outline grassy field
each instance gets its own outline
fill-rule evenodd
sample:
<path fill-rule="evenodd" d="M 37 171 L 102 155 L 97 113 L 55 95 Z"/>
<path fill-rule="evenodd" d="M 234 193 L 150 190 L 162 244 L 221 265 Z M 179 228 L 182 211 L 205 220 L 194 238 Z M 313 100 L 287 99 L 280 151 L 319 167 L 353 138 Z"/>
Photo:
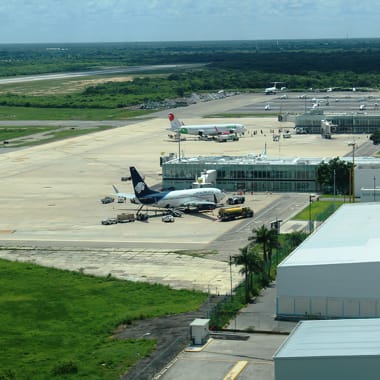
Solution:
<path fill-rule="evenodd" d="M 175 291 L 163 286 L 121 281 L 110 278 L 97 278 L 71 272 L 45 268 L 29 264 L 17 263 L 0 260 L 0 286 L 2 290 L 0 297 L 0 379 L 49 379 L 53 378 L 116 379 L 135 363 L 137 358 L 147 355 L 155 347 L 155 342 L 147 339 L 129 340 L 116 340 L 112 338 L 112 333 L 119 324 L 128 324 L 133 320 L 183 312 L 196 309 L 206 300 L 206 295 L 198 292 L 182 291 Z"/>
<path fill-rule="evenodd" d="M 294 217 L 293 216 L 293 220 L 308 220 L 311 216 L 311 220 L 316 221 L 324 221 L 340 207 L 344 202 L 340 200 L 338 201 L 317 201 L 313 202 L 308 206 Z"/>
<path fill-rule="evenodd" d="M 3 147 L 21 147 L 42 144 L 63 139 L 100 131 L 113 128 L 109 126 L 101 126 L 89 128 L 71 128 L 55 126 L 54 127 L 46 126 L 0 126 L 0 143 L 5 141 L 7 142 Z M 30 138 L 26 137 L 30 136 Z"/>
<path fill-rule="evenodd" d="M 22 107 L 18 107 L 0 106 L 0 120 L 123 120 L 137 116 L 146 115 L 154 111 L 139 110 L 113 109 L 69 108 L 44 108 Z"/>
<path fill-rule="evenodd" d="M 58 127 L 42 126 L 25 127 L 21 126 L 0 126 L 0 141 L 8 140 L 28 136 L 35 134 L 44 133 L 51 131 L 54 131 Z"/>

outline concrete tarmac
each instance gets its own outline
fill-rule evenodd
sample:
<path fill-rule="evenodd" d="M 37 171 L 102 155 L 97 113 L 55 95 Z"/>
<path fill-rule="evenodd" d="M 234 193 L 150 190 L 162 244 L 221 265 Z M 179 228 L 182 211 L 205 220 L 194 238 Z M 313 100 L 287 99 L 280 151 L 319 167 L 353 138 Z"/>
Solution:
<path fill-rule="evenodd" d="M 168 110 L 157 114 L 157 118 L 139 120 L 126 126 L 11 152 L 7 151 L 0 155 L 0 177 L 2 185 L 0 189 L 0 242 L 2 246 L 45 248 L 48 255 L 50 248 L 61 247 L 81 252 L 71 257 L 72 263 L 65 259 L 67 252 L 61 251 L 62 259 L 56 258 L 63 269 L 97 267 L 106 269 L 97 273 L 114 273 L 112 268 L 107 268 L 107 261 L 116 255 L 121 255 L 120 250 L 134 254 L 144 248 L 157 251 L 157 258 L 167 251 L 174 260 L 177 250 L 195 251 L 219 248 L 218 241 L 231 232 L 246 230 L 245 235 L 239 235 L 239 239 L 224 240 L 224 246 L 233 241 L 231 249 L 216 259 L 221 260 L 223 268 L 216 270 L 222 277 L 229 271 L 228 256 L 238 253 L 238 248 L 244 245 L 251 226 L 246 225 L 252 221 L 219 222 L 215 214 L 210 213 L 203 216 L 186 215 L 170 224 L 162 223 L 160 217 L 152 218 L 146 223 L 139 222 L 106 226 L 99 224 L 104 217 L 115 217 L 117 213 L 136 211 L 136 205 L 115 203 L 102 205 L 99 198 L 113 193 L 111 185 L 116 183 L 120 191 L 133 193 L 131 182 L 120 182 L 121 177 L 127 175 L 129 166 L 136 166 L 145 176 L 148 184 L 157 184 L 161 182 L 159 160 L 161 155 L 178 152 L 178 144 L 170 140 L 167 135 L 169 124 L 167 117 Z M 181 155 L 188 157 L 202 155 L 234 155 L 239 156 L 262 153 L 265 147 L 269 157 L 323 157 L 342 156 L 350 152 L 348 145 L 353 136 L 347 135 L 334 136 L 333 140 L 323 140 L 317 135 L 294 135 L 289 139 L 272 142 L 272 132 L 282 128 L 292 128 L 292 123 L 279 123 L 276 118 L 246 118 L 237 119 L 247 127 L 248 133 L 237 142 L 219 143 L 211 141 L 200 141 L 188 140 L 181 142 Z M 233 97 L 174 110 L 186 123 L 202 123 L 234 121 L 221 118 L 203 120 L 195 115 L 222 112 L 250 105 L 263 99 L 265 95 L 239 95 Z M 206 258 L 193 258 L 194 266 L 192 277 L 183 281 L 183 287 L 220 289 L 221 293 L 230 287 L 229 280 L 222 286 L 213 282 L 211 278 L 220 278 L 215 274 L 207 277 L 213 255 L 209 254 Z M 257 214 L 283 194 L 255 194 L 247 202 Z M 169 270 L 170 266 L 166 260 L 154 268 L 155 272 L 162 271 L 163 283 L 179 287 L 181 275 Z M 138 265 L 131 267 L 126 260 L 121 266 L 133 278 L 141 269 Z M 141 266 L 150 266 L 152 261 L 139 252 Z M 304 206 L 305 200 L 294 203 L 291 213 Z M 88 246 L 94 253 L 91 260 L 83 253 Z M 357 144 L 367 141 L 365 136 L 354 136 Z M 116 249 L 114 253 L 103 254 L 102 249 Z M 206 279 L 202 285 L 195 285 L 200 277 Z M 240 279 L 235 267 L 234 279 Z M 13 256 L 3 250 L 2 255 Z M 94 257 L 98 257 L 98 263 L 94 265 Z M 149 282 L 148 276 L 143 278 Z"/>
<path fill-rule="evenodd" d="M 289 200 L 282 194 L 255 194 L 247 197 L 247 203 L 255 210 L 256 216 L 251 220 L 222 223 L 211 213 L 203 217 L 187 215 L 170 224 L 162 223 L 160 217 L 152 218 L 146 223 L 141 222 L 104 226 L 100 224 L 101 219 L 123 212 L 135 211 L 133 204 L 101 204 L 100 198 L 113 192 L 111 186 L 115 182 L 122 192 L 132 192 L 131 183 L 120 182 L 120 177 L 128 175 L 128 166 L 136 166 L 145 176 L 148 184 L 159 184 L 160 179 L 159 155 L 178 152 L 178 144 L 167 138 L 167 110 L 150 120 L 141 120 L 123 127 L 15 151 L 5 151 L 0 156 L 0 246 L 0 257 L 12 260 L 24 261 L 101 276 L 111 275 L 118 278 L 161 283 L 177 288 L 195 289 L 220 294 L 229 293 L 232 268 L 233 287 L 242 279 L 237 267 L 229 266 L 227 258 L 245 244 L 247 236 L 256 223 L 262 223 L 280 215 L 283 220 L 306 205 L 308 194 L 295 195 Z M 349 142 L 355 141 L 359 145 L 368 141 L 366 136 L 338 135 L 329 140 L 323 140 L 317 135 L 294 135 L 289 139 L 272 142 L 272 131 L 293 127 L 293 123 L 279 123 L 275 117 L 263 118 L 246 117 L 237 120 L 248 128 L 249 133 L 237 142 L 220 143 L 188 140 L 181 142 L 181 155 L 189 156 L 206 155 L 244 155 L 266 151 L 269 157 L 323 157 L 328 158 L 350 154 Z M 162 375 L 164 379 L 221 379 L 239 362 L 247 360 L 247 364 L 239 376 L 240 380 L 248 379 L 265 380 L 274 378 L 272 356 L 286 336 L 277 334 L 249 334 L 249 340 L 213 341 L 201 352 L 182 352 L 176 360 L 177 364 L 170 367 Z M 274 290 L 264 290 L 263 300 L 245 308 L 229 327 L 244 330 L 281 332 L 291 327 L 274 321 Z M 186 123 L 227 122 L 223 119 L 202 120 L 199 115 L 239 109 L 265 100 L 265 95 L 240 95 L 235 97 L 173 110 Z"/>

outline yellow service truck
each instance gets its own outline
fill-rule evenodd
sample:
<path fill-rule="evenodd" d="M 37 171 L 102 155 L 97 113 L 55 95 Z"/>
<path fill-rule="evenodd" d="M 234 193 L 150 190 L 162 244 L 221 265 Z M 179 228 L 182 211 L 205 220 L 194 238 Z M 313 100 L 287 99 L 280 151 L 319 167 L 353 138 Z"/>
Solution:
<path fill-rule="evenodd" d="M 252 209 L 249 207 L 232 207 L 230 208 L 220 208 L 218 212 L 218 218 L 222 221 L 227 221 L 232 220 L 238 218 L 244 218 L 253 217 L 254 213 Z"/>

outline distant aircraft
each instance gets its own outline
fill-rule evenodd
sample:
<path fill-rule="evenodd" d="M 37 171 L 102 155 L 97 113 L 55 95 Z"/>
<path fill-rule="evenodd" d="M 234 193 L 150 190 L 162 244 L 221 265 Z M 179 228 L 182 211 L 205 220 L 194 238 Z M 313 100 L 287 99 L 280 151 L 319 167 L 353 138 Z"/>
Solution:
<path fill-rule="evenodd" d="M 246 129 L 244 125 L 240 124 L 219 124 L 197 125 L 185 125 L 175 117 L 174 113 L 169 113 L 168 115 L 171 126 L 169 130 L 178 134 L 185 134 L 201 136 L 214 136 L 222 134 L 235 134 L 244 135 Z"/>
<path fill-rule="evenodd" d="M 130 199 L 134 198 L 142 205 L 138 211 L 139 212 L 144 205 L 174 210 L 189 209 L 195 209 L 199 211 L 206 210 L 212 210 L 216 208 L 218 204 L 225 196 L 224 192 L 216 188 L 201 188 L 181 190 L 165 191 L 156 191 L 149 188 L 135 167 L 130 167 L 130 171 L 135 195 L 118 192 L 116 186 L 113 186 L 117 196 Z"/>
<path fill-rule="evenodd" d="M 277 84 L 285 83 L 283 82 L 272 82 L 274 86 L 273 87 L 269 87 L 265 89 L 265 94 L 267 95 L 276 94 L 278 90 L 282 91 L 286 90 L 286 87 L 277 88 Z"/>

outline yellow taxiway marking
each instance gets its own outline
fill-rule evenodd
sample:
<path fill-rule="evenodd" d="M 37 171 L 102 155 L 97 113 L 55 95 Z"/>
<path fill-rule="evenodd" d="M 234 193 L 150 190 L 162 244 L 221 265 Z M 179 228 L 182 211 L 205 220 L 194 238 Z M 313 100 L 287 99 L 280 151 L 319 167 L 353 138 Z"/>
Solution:
<path fill-rule="evenodd" d="M 232 380 L 236 379 L 249 362 L 247 361 L 238 361 L 234 366 L 228 373 L 224 378 L 223 380 Z"/>

